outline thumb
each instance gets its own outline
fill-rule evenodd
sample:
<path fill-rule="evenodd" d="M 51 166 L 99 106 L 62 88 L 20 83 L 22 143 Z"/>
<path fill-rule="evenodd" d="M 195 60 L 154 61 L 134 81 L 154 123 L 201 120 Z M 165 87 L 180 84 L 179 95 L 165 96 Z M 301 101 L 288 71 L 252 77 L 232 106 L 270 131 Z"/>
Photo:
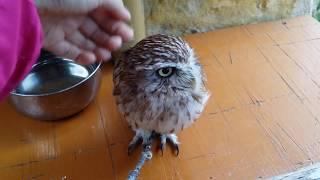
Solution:
<path fill-rule="evenodd" d="M 39 13 L 48 13 L 46 12 L 61 14 L 85 14 L 90 12 L 93 10 L 98 8 L 105 12 L 104 14 L 108 14 L 112 15 L 115 19 L 123 20 L 127 21 L 130 20 L 130 13 L 125 7 L 122 0 L 36 0 L 36 4 L 39 11 Z"/>

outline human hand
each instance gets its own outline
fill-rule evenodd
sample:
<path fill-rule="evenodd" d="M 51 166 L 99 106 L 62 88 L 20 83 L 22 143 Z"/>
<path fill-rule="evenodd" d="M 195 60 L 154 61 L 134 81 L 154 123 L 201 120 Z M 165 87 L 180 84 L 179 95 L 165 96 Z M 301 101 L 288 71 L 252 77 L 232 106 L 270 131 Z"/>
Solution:
<path fill-rule="evenodd" d="M 130 41 L 133 37 L 133 30 L 125 23 L 130 20 L 130 13 L 124 6 L 121 0 L 47 0 L 38 0 L 37 4 L 44 32 L 44 42 L 43 47 L 57 55 L 76 60 L 78 62 L 84 64 L 89 64 L 101 60 L 106 61 L 111 58 L 111 52 L 120 48 L 123 42 Z"/>

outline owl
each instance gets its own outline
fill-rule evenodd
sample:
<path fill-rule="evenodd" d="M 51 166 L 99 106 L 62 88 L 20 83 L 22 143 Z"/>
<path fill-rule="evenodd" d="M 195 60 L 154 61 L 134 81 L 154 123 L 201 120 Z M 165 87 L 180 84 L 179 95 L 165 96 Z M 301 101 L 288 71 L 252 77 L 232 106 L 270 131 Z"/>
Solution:
<path fill-rule="evenodd" d="M 202 112 L 210 95 L 205 86 L 205 76 L 201 66 L 193 50 L 186 41 L 179 37 L 171 35 L 158 34 L 147 37 L 125 52 L 115 61 L 113 76 L 114 87 L 113 92 L 117 105 L 118 109 L 135 133 L 135 135 L 129 144 L 128 149 L 129 155 L 138 146 L 141 141 L 143 145 L 150 145 L 151 141 L 157 136 L 160 140 L 160 148 L 162 153 L 167 142 L 173 146 L 177 156 L 179 153 L 179 142 L 176 133 L 188 127 L 195 122 Z"/>

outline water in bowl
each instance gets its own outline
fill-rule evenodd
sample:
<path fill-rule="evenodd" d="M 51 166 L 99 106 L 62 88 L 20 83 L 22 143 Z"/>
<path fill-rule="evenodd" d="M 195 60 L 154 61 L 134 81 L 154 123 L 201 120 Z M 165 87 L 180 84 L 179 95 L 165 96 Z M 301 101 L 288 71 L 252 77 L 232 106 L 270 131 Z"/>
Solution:
<path fill-rule="evenodd" d="M 19 93 L 27 95 L 36 95 L 47 94 L 51 93 L 58 92 L 71 87 L 75 85 L 83 80 L 88 77 L 90 73 L 86 67 L 70 62 L 60 62 L 58 63 L 49 63 L 40 65 L 33 68 L 33 69 L 16 89 L 16 93 Z"/>

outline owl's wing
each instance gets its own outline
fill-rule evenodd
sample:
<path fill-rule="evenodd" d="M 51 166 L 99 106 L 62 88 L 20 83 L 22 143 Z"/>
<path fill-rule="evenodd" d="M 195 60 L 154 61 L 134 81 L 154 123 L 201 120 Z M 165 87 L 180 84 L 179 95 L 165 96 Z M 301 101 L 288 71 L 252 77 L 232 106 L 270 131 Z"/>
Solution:
<path fill-rule="evenodd" d="M 115 96 L 120 95 L 120 89 L 119 85 L 120 79 L 119 80 L 120 73 L 124 70 L 122 69 L 123 67 L 123 62 L 126 57 L 127 56 L 123 53 L 119 54 L 114 60 L 113 77 L 113 95 Z"/>

